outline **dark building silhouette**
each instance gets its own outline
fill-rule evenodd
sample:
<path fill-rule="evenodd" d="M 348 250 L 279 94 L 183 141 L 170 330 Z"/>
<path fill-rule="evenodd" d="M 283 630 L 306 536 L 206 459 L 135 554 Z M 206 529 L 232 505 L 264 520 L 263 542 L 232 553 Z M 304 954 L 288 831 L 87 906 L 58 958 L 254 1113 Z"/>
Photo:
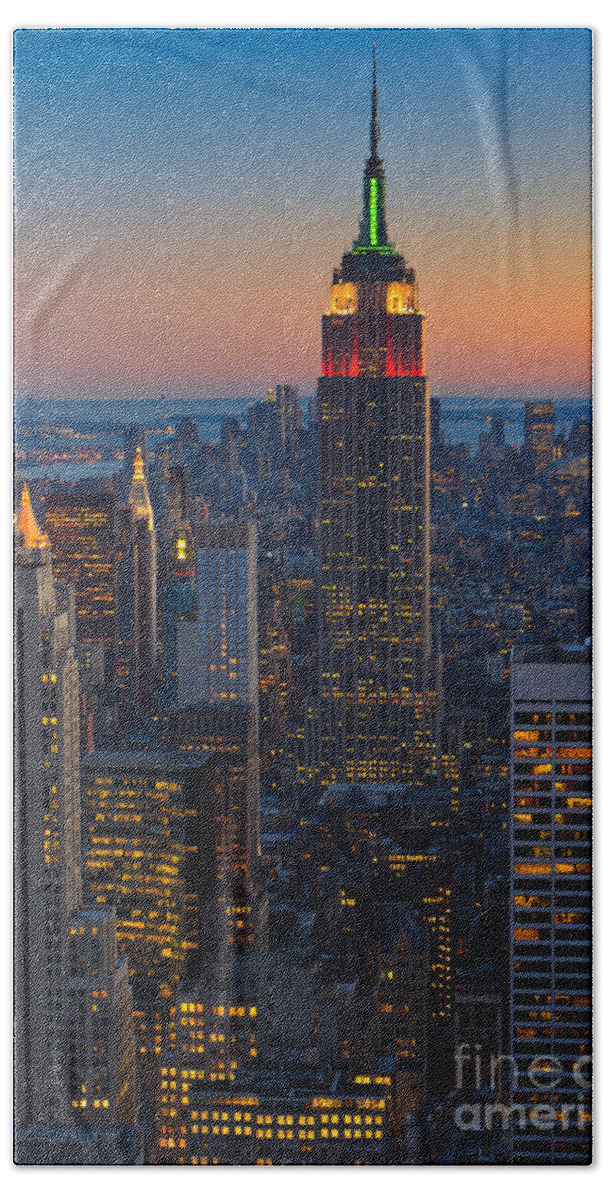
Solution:
<path fill-rule="evenodd" d="M 178 665 L 177 658 L 177 631 L 180 622 L 193 616 L 196 602 L 196 557 L 192 527 L 188 519 L 186 500 L 186 483 L 183 471 L 173 471 L 169 479 L 167 493 L 167 505 L 161 540 L 162 550 L 159 582 L 162 588 L 162 649 L 164 665 L 166 702 L 171 706 L 175 704 L 177 697 Z"/>
<path fill-rule="evenodd" d="M 434 449 L 440 449 L 443 444 L 443 440 L 441 430 L 441 398 L 436 396 L 431 396 L 429 401 L 430 405 L 430 427 L 431 447 Z"/>

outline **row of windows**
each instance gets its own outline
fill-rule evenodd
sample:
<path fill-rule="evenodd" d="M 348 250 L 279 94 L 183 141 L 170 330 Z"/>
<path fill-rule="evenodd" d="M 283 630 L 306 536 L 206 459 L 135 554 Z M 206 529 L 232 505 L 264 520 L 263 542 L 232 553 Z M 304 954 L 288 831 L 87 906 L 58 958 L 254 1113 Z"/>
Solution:
<path fill-rule="evenodd" d="M 591 715 L 588 711 L 576 712 L 557 712 L 553 714 L 549 712 L 529 712 L 516 711 L 514 715 L 515 726 L 528 725 L 546 725 L 551 724 L 553 716 L 557 725 L 570 725 L 590 726 L 592 721 Z"/>

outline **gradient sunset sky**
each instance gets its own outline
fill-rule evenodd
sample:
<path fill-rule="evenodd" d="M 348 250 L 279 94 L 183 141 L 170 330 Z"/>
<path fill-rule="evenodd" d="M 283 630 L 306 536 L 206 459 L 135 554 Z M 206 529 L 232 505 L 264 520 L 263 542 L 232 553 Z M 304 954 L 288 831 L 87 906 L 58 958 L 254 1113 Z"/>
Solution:
<path fill-rule="evenodd" d="M 19 30 L 15 36 L 15 356 L 17 397 L 92 399 L 166 396 L 173 398 L 259 395 L 273 382 L 293 382 L 310 395 L 320 372 L 320 327 L 334 268 L 357 234 L 368 140 L 372 42 L 377 46 L 380 116 L 390 239 L 415 269 L 427 322 L 427 367 L 434 395 L 576 397 L 590 393 L 590 36 L 587 30 L 242 30 Z"/>

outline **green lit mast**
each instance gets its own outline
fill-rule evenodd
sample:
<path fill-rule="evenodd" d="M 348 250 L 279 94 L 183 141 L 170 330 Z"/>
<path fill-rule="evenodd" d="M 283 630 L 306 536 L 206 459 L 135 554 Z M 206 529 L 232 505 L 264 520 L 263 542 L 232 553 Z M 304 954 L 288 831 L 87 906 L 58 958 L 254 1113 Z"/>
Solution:
<path fill-rule="evenodd" d="M 365 166 L 363 200 L 363 213 L 358 238 L 353 244 L 353 250 L 357 251 L 389 248 L 385 212 L 385 180 L 383 163 L 378 152 L 380 129 L 377 112 L 377 90 L 375 46 L 373 46 L 373 57 L 372 112 L 370 130 L 370 155 Z"/>

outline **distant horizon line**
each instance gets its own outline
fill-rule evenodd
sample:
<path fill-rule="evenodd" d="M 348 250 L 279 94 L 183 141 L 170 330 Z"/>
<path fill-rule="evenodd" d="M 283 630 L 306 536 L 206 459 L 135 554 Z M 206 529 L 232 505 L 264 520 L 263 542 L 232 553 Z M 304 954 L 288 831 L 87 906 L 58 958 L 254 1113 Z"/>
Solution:
<path fill-rule="evenodd" d="M 264 393 L 227 396 L 220 394 L 208 397 L 169 397 L 161 393 L 156 396 L 146 396 L 138 397 L 130 396 L 110 397 L 60 396 L 40 398 L 30 395 L 13 399 L 13 407 L 30 403 L 41 404 L 72 403 L 77 404 L 156 404 L 164 400 L 169 404 L 208 404 L 220 402 L 234 403 L 238 401 L 245 403 L 252 403 L 264 399 Z M 468 402 L 475 400 L 509 403 L 519 403 L 528 400 L 562 403 L 571 402 L 592 403 L 594 394 L 564 396 L 527 394 L 523 396 L 493 396 L 476 393 L 467 394 L 442 392 L 431 392 L 431 397 L 446 400 Z M 303 400 L 311 400 L 315 398 L 315 393 L 302 393 L 298 397 Z"/>

